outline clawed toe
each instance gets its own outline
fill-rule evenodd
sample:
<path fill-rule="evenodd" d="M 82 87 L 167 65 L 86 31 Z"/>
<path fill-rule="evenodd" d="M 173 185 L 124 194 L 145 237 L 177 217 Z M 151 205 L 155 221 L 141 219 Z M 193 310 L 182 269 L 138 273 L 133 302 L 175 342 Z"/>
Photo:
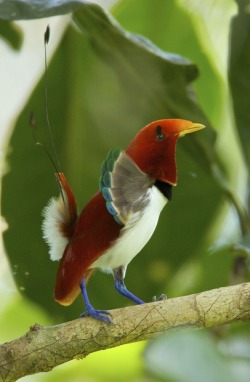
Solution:
<path fill-rule="evenodd" d="M 164 301 L 168 298 L 167 297 L 165 294 L 161 294 L 158 299 L 156 296 L 153 296 L 152 300 L 153 302 L 160 301 Z"/>
<path fill-rule="evenodd" d="M 112 320 L 111 315 L 108 311 L 104 310 L 94 310 L 95 309 L 84 312 L 79 316 L 81 317 L 88 317 L 88 316 L 98 320 L 103 321 L 110 323 L 112 323 Z"/>

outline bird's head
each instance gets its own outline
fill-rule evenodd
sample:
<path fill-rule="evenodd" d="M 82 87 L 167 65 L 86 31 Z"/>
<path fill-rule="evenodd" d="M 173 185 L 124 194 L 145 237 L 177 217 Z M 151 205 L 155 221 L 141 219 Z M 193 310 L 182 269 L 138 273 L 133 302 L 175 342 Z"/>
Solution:
<path fill-rule="evenodd" d="M 185 120 L 177 119 L 163 119 L 152 122 L 139 131 L 126 150 L 126 153 L 132 158 L 142 171 L 150 175 L 155 179 L 168 183 L 171 185 L 177 185 L 177 180 L 176 155 L 175 155 L 177 139 L 185 135 L 197 131 L 205 127 L 204 125 Z"/>

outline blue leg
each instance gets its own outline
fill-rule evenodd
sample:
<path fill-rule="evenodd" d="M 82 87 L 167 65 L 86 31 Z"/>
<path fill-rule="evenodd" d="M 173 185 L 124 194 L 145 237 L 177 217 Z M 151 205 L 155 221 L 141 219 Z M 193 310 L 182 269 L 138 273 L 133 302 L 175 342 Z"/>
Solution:
<path fill-rule="evenodd" d="M 137 304 L 144 304 L 144 301 L 143 301 L 137 297 L 129 291 L 127 289 L 124 283 L 125 282 L 118 279 L 115 279 L 115 287 L 118 292 L 122 295 L 128 298 Z"/>
<path fill-rule="evenodd" d="M 81 317 L 89 316 L 102 321 L 108 322 L 112 322 L 112 319 L 108 316 L 110 316 L 110 313 L 108 311 L 104 310 L 95 310 L 91 304 L 88 297 L 87 293 L 85 280 L 83 279 L 80 284 L 80 286 L 82 294 L 84 300 L 85 306 L 86 311 L 82 314 L 81 313 Z"/>
<path fill-rule="evenodd" d="M 144 304 L 144 302 L 129 291 L 127 289 L 125 285 L 124 280 L 126 269 L 126 267 L 122 266 L 121 267 L 114 269 L 113 272 L 114 277 L 115 281 L 115 289 L 122 295 L 128 298 L 137 304 Z"/>

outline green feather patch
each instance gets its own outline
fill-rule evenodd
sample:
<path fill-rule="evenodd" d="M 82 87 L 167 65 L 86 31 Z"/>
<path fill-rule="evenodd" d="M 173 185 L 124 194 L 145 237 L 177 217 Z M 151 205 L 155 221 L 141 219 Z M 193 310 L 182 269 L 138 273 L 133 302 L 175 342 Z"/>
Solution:
<path fill-rule="evenodd" d="M 120 219 L 119 220 L 118 214 L 114 206 L 111 192 L 112 174 L 115 164 L 121 153 L 121 149 L 119 148 L 115 148 L 111 150 L 110 150 L 107 155 L 101 166 L 101 176 L 99 182 L 99 188 L 103 196 L 106 201 L 106 206 L 108 211 L 114 218 L 117 223 L 122 225 L 123 224 Z"/>

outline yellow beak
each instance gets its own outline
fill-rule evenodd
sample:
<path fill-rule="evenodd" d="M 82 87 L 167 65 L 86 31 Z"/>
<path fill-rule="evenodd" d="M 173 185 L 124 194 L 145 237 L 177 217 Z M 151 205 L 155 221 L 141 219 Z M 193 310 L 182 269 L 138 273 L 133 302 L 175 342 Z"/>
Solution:
<path fill-rule="evenodd" d="M 190 125 L 188 127 L 181 131 L 177 133 L 179 137 L 183 137 L 185 135 L 190 133 L 195 132 L 204 128 L 205 128 L 205 125 L 197 123 L 190 123 Z"/>

